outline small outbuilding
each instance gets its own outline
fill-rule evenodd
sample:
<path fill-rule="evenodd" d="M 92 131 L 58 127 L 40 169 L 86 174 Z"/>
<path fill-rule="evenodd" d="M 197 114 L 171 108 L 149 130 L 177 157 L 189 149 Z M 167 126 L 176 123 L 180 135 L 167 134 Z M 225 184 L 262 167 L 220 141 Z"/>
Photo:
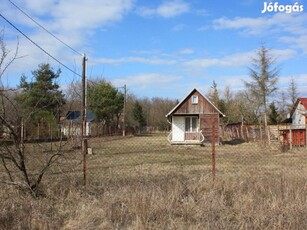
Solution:
<path fill-rule="evenodd" d="M 201 93 L 196 89 L 193 89 L 190 93 L 169 112 L 166 116 L 167 119 L 171 125 L 171 131 L 168 137 L 169 142 L 173 144 L 201 144 L 205 142 L 211 142 L 213 137 L 216 142 L 220 143 L 220 118 L 225 116 L 206 96 Z"/>
<path fill-rule="evenodd" d="M 68 137 L 73 136 L 81 136 L 82 132 L 81 128 L 82 120 L 82 115 L 81 111 L 68 111 L 64 119 L 62 126 L 62 133 L 66 136 Z M 95 116 L 93 112 L 89 111 L 87 111 L 86 114 L 86 136 L 90 136 L 91 134 L 91 121 L 92 123 L 95 119 Z"/>
<path fill-rule="evenodd" d="M 289 119 L 291 122 L 290 127 L 285 129 L 281 129 L 280 132 L 280 136 L 283 143 L 283 144 L 293 146 L 306 146 L 306 140 L 307 118 L 307 98 L 298 98 L 291 111 Z"/>

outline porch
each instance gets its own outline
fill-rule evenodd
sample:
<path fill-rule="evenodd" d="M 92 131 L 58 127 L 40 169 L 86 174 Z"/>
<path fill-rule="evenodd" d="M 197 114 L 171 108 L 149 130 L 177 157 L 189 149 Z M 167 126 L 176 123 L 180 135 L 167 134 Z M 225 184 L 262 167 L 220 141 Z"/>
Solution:
<path fill-rule="evenodd" d="M 169 143 L 170 143 L 174 145 L 201 145 L 204 141 L 204 136 L 201 131 L 199 132 L 184 132 L 184 138 L 185 139 L 181 140 L 177 138 L 173 138 L 173 133 L 172 130 L 169 134 L 167 140 L 168 138 Z"/>

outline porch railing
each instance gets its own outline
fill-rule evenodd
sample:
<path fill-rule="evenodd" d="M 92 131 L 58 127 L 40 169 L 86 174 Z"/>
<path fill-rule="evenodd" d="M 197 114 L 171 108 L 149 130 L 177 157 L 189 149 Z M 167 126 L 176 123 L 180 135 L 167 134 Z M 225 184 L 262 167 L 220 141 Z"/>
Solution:
<path fill-rule="evenodd" d="M 185 133 L 185 139 L 184 141 L 188 142 L 192 142 L 194 141 L 200 143 L 202 143 L 205 139 L 205 138 L 202 132 L 200 131 L 201 132 L 189 133 Z M 167 139 L 169 143 L 173 143 L 172 140 L 172 130 L 168 135 Z"/>

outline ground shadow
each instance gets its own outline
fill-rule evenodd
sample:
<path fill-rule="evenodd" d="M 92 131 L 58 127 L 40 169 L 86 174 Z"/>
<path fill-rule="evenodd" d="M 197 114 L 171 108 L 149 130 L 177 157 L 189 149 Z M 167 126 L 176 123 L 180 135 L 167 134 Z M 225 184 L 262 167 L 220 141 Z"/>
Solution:
<path fill-rule="evenodd" d="M 222 144 L 225 145 L 237 145 L 247 142 L 243 139 L 235 139 L 227 141 L 222 141 Z"/>

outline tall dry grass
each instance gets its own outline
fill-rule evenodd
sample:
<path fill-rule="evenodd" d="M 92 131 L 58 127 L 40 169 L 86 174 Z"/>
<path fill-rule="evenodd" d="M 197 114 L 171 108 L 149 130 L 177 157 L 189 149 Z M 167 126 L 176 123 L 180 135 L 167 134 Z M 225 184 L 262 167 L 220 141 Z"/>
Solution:
<path fill-rule="evenodd" d="M 87 157 L 87 174 L 88 184 L 84 188 L 82 178 L 82 156 L 79 151 L 66 147 L 64 156 L 49 170 L 40 186 L 37 199 L 7 184 L 1 184 L 0 197 L 1 206 L 0 215 L 0 229 L 97 229 L 290 229 L 307 229 L 307 161 L 305 148 L 284 153 L 275 148 L 247 143 L 235 146 L 217 146 L 216 151 L 217 175 L 215 183 L 211 181 L 211 146 L 198 147 L 184 146 L 169 146 L 164 136 L 146 136 L 144 137 L 112 138 L 92 139 L 90 144 L 95 154 Z M 49 151 L 42 151 L 42 147 L 49 150 L 51 143 L 37 145 L 26 145 L 28 168 L 35 176 Z M 0 164 L 0 178 L 5 178 L 3 169 Z"/>
<path fill-rule="evenodd" d="M 60 180 L 46 181 L 41 188 L 42 194 L 39 198 L 35 199 L 10 187 L 2 187 L 0 199 L 2 206 L 0 213 L 0 229 L 150 229 L 292 229 L 307 229 L 307 177 L 291 177 L 286 175 L 270 176 L 248 175 L 244 178 L 237 179 L 226 175 L 218 177 L 214 183 L 209 175 L 202 175 L 190 177 L 171 174 L 162 176 L 156 177 L 138 177 L 131 179 L 124 179 L 91 182 L 86 188 L 82 187 L 80 182 L 68 177 Z"/>

